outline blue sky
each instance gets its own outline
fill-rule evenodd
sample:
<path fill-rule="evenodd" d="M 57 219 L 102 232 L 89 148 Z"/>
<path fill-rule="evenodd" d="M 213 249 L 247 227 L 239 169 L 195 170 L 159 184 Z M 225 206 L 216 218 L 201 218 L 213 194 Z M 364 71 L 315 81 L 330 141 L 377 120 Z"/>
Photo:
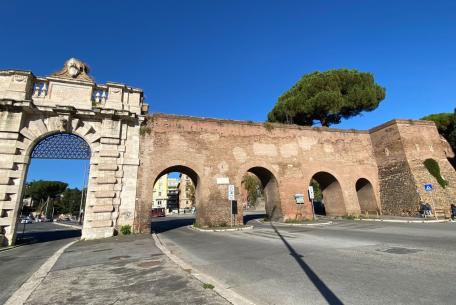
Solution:
<path fill-rule="evenodd" d="M 305 73 L 336 68 L 353 68 L 374 73 L 377 82 L 386 88 L 388 95 L 377 110 L 345 121 L 334 127 L 364 129 L 371 128 L 393 118 L 419 118 L 429 113 L 450 112 L 456 107 L 456 1 L 218 1 L 104 1 L 47 1 L 41 2 L 1 1 L 0 36 L 4 45 L 0 48 L 0 69 L 13 68 L 31 70 L 37 75 L 47 75 L 59 69 L 68 57 L 77 57 L 88 63 L 97 82 L 116 81 L 143 88 L 152 112 L 160 112 L 242 120 L 263 121 L 279 96 L 297 81 Z M 43 168 L 31 163 L 30 176 L 51 165 L 43 161 Z"/>

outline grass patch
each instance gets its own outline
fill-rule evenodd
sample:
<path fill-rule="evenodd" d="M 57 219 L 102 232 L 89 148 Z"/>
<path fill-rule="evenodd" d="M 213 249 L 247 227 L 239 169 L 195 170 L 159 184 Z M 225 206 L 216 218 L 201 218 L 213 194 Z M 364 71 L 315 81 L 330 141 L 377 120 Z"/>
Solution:
<path fill-rule="evenodd" d="M 207 283 L 203 283 L 203 288 L 206 289 L 213 289 L 216 287 L 214 285 Z"/>

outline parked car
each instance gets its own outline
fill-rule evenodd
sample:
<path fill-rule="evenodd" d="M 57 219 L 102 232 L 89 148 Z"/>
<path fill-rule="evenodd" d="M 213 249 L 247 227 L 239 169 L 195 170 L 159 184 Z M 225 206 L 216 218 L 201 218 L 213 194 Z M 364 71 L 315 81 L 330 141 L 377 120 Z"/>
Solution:
<path fill-rule="evenodd" d="M 151 211 L 151 217 L 164 217 L 166 216 L 165 209 L 166 208 L 153 208 Z"/>
<path fill-rule="evenodd" d="M 30 217 L 26 217 L 21 219 L 21 224 L 29 224 L 33 223 L 33 221 Z"/>

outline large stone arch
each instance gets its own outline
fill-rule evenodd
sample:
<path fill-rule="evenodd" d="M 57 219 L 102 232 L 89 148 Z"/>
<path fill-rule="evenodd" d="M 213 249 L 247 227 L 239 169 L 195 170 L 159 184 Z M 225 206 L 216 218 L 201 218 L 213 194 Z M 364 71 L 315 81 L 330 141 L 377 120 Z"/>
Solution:
<path fill-rule="evenodd" d="M 62 70 L 49 77 L 36 77 L 31 72 L 15 71 L 0 71 L 0 176 L 5 178 L 0 179 L 0 236 L 2 244 L 13 244 L 15 239 L 18 214 L 21 207 L 23 189 L 32 150 L 41 140 L 55 133 L 71 133 L 77 135 L 86 141 L 91 149 L 90 172 L 82 238 L 96 238 L 112 236 L 120 225 L 133 223 L 135 203 L 139 145 L 139 127 L 147 107 L 143 102 L 142 91 L 119 84 L 110 83 L 98 86 L 88 74 L 85 64 L 73 58 L 67 62 Z M 77 67 L 76 73 L 70 73 L 70 67 Z"/>
<path fill-rule="evenodd" d="M 242 188 L 242 179 L 246 173 L 252 173 L 260 179 L 263 188 L 265 199 L 265 209 L 267 217 L 272 220 L 276 221 L 282 219 L 283 215 L 282 210 L 279 187 L 278 175 L 277 171 L 268 164 L 264 162 L 249 162 L 241 167 L 236 178 L 236 184 L 238 187 L 238 189 Z"/>
<path fill-rule="evenodd" d="M 324 171 L 319 171 L 313 174 L 309 184 L 310 185 L 312 179 L 316 180 L 319 184 L 323 195 L 324 204 L 327 216 L 342 216 L 347 214 L 347 210 L 344 196 L 342 188 L 340 181 L 335 174 L 330 171 L 322 170 Z"/>
<path fill-rule="evenodd" d="M 368 179 L 364 178 L 360 178 L 356 181 L 355 188 L 361 213 L 366 212 L 376 211 L 377 212 L 382 212 L 378 205 L 377 199 L 376 199 L 374 186 L 372 184 Z"/>

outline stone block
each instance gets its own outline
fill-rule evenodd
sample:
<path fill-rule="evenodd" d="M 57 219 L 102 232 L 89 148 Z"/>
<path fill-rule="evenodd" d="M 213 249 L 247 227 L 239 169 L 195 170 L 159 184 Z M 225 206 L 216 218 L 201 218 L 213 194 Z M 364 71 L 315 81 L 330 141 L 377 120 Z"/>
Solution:
<path fill-rule="evenodd" d="M 13 169 L 14 167 L 14 162 L 11 160 L 4 160 L 0 159 L 0 169 Z"/>
<path fill-rule="evenodd" d="M 117 164 L 109 163 L 102 163 L 98 164 L 98 171 L 116 171 L 118 169 L 118 165 Z"/>
<path fill-rule="evenodd" d="M 8 226 L 12 225 L 12 219 L 9 217 L 0 217 L 0 226 Z"/>
<path fill-rule="evenodd" d="M 95 198 L 114 198 L 116 195 L 117 194 L 113 191 L 96 191 L 95 194 Z"/>
<path fill-rule="evenodd" d="M 15 143 L 13 144 L 1 145 L 0 148 L 0 154 L 15 154 L 17 152 L 17 148 L 15 144 Z"/>
<path fill-rule="evenodd" d="M 93 221 L 89 222 L 89 226 L 93 228 L 107 227 L 111 227 L 113 223 L 112 220 L 91 220 Z"/>
<path fill-rule="evenodd" d="M 117 180 L 114 176 L 107 176 L 105 177 L 99 177 L 96 179 L 96 183 L 99 184 L 114 184 L 118 181 Z"/>
<path fill-rule="evenodd" d="M 100 149 L 100 157 L 112 157 L 116 158 L 119 157 L 119 152 L 116 150 L 106 150 L 102 149 L 101 151 Z"/>
<path fill-rule="evenodd" d="M 115 209 L 114 208 L 112 204 L 110 205 L 96 205 L 92 207 L 92 211 L 95 213 L 107 212 L 111 212 Z"/>
<path fill-rule="evenodd" d="M 0 185 L 9 185 L 11 182 L 11 178 L 8 176 L 0 176 Z"/>

